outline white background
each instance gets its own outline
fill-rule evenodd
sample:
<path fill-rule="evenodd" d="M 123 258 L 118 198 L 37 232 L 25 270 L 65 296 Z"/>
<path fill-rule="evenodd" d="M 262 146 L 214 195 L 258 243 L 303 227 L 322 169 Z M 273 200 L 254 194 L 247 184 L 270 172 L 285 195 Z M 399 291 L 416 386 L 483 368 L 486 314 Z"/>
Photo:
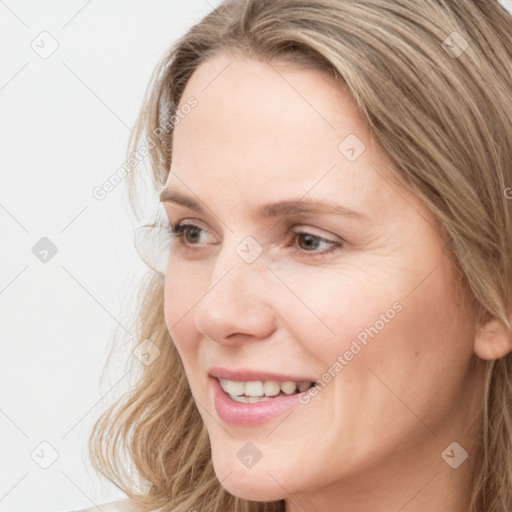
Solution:
<path fill-rule="evenodd" d="M 0 326 L 2 338 L 0 365 L 1 400 L 0 405 L 1 458 L 0 469 L 0 510 L 4 512 L 55 512 L 76 510 L 125 497 L 119 490 L 93 472 L 84 447 L 93 419 L 130 384 L 123 364 L 129 353 L 121 354 L 109 364 L 109 371 L 100 379 L 115 328 L 125 334 L 127 345 L 135 343 L 126 326 L 133 286 L 146 270 L 133 248 L 133 229 L 123 182 L 102 200 L 94 199 L 92 190 L 103 183 L 124 163 L 129 130 L 135 120 L 152 70 L 165 49 L 220 1 L 216 0 L 153 0 L 149 1 L 103 0 L 56 0 L 52 2 L 0 0 L 0 152 L 2 169 L 0 191 L 1 260 L 0 265 Z M 32 252 L 32 248 L 42 237 L 48 237 L 59 251 L 44 264 Z M 59 46 L 49 58 L 41 58 L 30 45 L 51 49 L 52 43 Z M 37 464 L 51 461 L 52 448 L 39 443 L 48 442 L 59 456 L 47 470 Z M 502 2 L 511 8 L 512 0 Z M 44 30 L 52 36 L 39 36 Z"/>
<path fill-rule="evenodd" d="M 129 130 L 136 118 L 152 70 L 167 47 L 219 3 L 214 0 L 150 1 L 100 0 L 62 0 L 50 2 L 6 0 L 0 3 L 0 110 L 2 114 L 0 149 L 2 170 L 0 192 L 1 259 L 0 264 L 0 330 L 2 337 L 0 364 L 1 393 L 0 412 L 1 447 L 0 480 L 0 511 L 53 512 L 76 510 L 125 497 L 117 488 L 94 473 L 87 460 L 85 445 L 92 421 L 128 384 L 123 365 L 129 351 L 110 364 L 110 371 L 100 380 L 114 329 L 123 330 L 131 288 L 146 269 L 133 248 L 133 229 L 123 182 L 101 201 L 94 198 L 91 190 L 106 181 L 124 162 Z M 58 459 L 47 469 L 40 468 L 30 454 L 45 440 L 58 452 Z M 48 237 L 59 250 L 46 264 L 35 257 L 31 248 L 43 237 Z M 31 48 L 31 42 L 51 49 L 49 38 L 42 42 L 39 34 L 45 30 L 58 42 L 59 48 L 45 60 Z M 51 457 L 52 450 L 44 446 L 36 450 L 36 460 Z M 136 342 L 126 334 L 127 344 Z"/>

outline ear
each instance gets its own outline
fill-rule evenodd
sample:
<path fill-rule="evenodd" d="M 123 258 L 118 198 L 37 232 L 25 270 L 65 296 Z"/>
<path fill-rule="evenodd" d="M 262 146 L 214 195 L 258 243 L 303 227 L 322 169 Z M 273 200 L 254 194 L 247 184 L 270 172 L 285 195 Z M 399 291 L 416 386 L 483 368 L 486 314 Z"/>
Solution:
<path fill-rule="evenodd" d="M 478 326 L 475 334 L 474 345 L 475 354 L 481 359 L 486 360 L 493 360 L 498 359 L 512 352 L 512 333 L 503 323 L 495 317 L 490 317 Z"/>

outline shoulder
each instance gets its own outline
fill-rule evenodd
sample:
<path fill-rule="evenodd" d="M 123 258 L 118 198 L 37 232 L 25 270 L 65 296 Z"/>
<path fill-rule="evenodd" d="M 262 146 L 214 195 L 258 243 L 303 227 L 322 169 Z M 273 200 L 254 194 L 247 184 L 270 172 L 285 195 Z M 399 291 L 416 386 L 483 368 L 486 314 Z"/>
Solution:
<path fill-rule="evenodd" d="M 99 507 L 102 512 L 138 512 L 138 509 L 133 501 L 129 499 L 120 500 L 91 507 L 86 509 L 82 509 L 77 511 L 69 511 L 72 512 L 97 512 Z"/>

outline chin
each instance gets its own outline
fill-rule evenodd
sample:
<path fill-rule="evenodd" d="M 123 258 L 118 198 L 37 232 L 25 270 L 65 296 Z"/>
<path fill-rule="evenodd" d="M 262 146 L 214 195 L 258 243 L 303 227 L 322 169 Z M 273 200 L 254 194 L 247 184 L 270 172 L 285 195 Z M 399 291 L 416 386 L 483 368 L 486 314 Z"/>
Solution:
<path fill-rule="evenodd" d="M 232 474 L 221 483 L 221 484 L 229 493 L 237 497 L 247 500 L 261 502 L 277 501 L 285 498 L 285 496 L 282 488 L 278 486 L 272 478 L 267 475 L 268 478 L 262 483 L 258 484 L 254 482 L 242 481 L 236 478 L 232 478 Z"/>
<path fill-rule="evenodd" d="M 282 488 L 288 489 L 287 483 L 278 478 L 274 479 L 272 470 L 262 465 L 258 468 L 255 466 L 251 468 L 245 468 L 237 459 L 235 464 L 218 462 L 214 456 L 213 461 L 214 471 L 222 487 L 227 490 L 230 494 L 243 499 L 260 502 L 277 501 L 285 498 L 286 494 Z M 268 469 L 269 473 L 264 470 Z"/>

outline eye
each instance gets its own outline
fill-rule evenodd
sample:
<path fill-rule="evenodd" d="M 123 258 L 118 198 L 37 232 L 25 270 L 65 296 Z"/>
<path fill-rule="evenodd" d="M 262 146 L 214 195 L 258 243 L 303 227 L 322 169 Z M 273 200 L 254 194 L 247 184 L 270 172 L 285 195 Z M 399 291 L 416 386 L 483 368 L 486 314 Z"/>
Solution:
<path fill-rule="evenodd" d="M 201 241 L 200 233 L 207 233 L 205 230 L 198 226 L 193 224 L 181 223 L 170 226 L 170 231 L 173 238 L 177 238 L 182 245 L 200 245 Z M 207 237 L 203 237 L 203 243 L 205 243 L 205 238 Z"/>
<path fill-rule="evenodd" d="M 331 240 L 303 231 L 290 231 L 291 241 L 286 247 L 293 245 L 294 249 L 311 257 L 325 256 L 341 248 L 343 243 L 339 241 Z M 181 222 L 170 226 L 171 238 L 176 238 L 183 247 L 198 251 L 204 248 L 200 246 L 207 244 L 207 240 L 208 232 L 199 226 L 191 223 L 185 223 Z M 318 251 L 320 246 L 328 247 Z"/>
<path fill-rule="evenodd" d="M 292 234 L 296 236 L 293 238 L 297 241 L 296 246 L 298 246 L 300 251 L 308 253 L 312 253 L 311 256 L 324 256 L 337 250 L 342 246 L 342 242 L 327 239 L 304 231 L 292 231 Z M 327 249 L 319 250 L 318 249 L 322 244 L 327 247 Z"/>

